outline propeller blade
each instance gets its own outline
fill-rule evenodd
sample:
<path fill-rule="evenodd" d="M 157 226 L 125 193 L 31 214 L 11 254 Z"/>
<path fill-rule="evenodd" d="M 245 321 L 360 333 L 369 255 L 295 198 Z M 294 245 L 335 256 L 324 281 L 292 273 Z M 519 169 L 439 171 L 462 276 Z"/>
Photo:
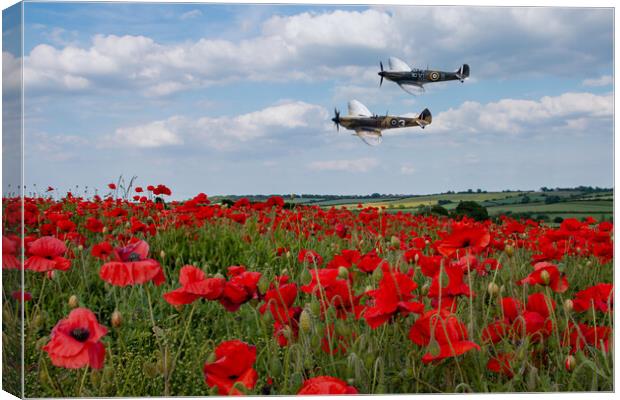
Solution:
<path fill-rule="evenodd" d="M 384 71 L 382 61 L 380 61 L 380 71 L 379 75 L 381 76 L 380 81 L 380 85 L 379 85 L 381 88 L 383 81 L 384 77 L 383 72 Z"/>

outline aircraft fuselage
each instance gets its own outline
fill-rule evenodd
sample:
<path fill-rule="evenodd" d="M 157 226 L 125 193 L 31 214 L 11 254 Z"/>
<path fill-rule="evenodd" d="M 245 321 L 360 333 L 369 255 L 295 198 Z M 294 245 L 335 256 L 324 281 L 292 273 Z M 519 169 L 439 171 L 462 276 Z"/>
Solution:
<path fill-rule="evenodd" d="M 398 84 L 403 84 L 422 85 L 427 83 L 444 81 L 463 80 L 457 73 L 431 70 L 425 70 L 415 69 L 411 71 L 382 71 L 378 73 L 379 75 L 386 79 L 394 82 Z"/>

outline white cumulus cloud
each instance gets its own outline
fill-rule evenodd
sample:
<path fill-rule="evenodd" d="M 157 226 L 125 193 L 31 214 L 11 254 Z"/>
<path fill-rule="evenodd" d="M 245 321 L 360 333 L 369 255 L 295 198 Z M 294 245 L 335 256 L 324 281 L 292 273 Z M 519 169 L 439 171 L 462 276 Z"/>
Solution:
<path fill-rule="evenodd" d="M 367 172 L 375 168 L 379 165 L 379 161 L 374 158 L 360 158 L 358 159 L 345 159 L 335 160 L 317 161 L 311 162 L 308 166 L 309 169 L 317 171 L 331 171 L 354 172 Z"/>

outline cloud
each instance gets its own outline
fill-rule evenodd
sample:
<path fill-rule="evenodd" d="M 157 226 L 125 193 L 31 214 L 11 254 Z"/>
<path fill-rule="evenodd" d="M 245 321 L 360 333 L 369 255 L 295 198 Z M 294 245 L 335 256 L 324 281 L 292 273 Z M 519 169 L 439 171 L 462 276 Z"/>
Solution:
<path fill-rule="evenodd" d="M 95 35 L 88 46 L 38 44 L 25 59 L 25 78 L 28 89 L 36 94 L 38 90 L 83 91 L 89 89 L 136 90 L 146 96 L 166 96 L 180 91 L 241 80 L 258 81 L 284 81 L 293 80 L 316 81 L 331 79 L 345 80 L 343 91 L 360 90 L 354 86 L 362 74 L 376 84 L 377 78 L 373 72 L 379 60 L 395 54 L 420 66 L 431 64 L 438 68 L 455 69 L 463 62 L 472 64 L 472 75 L 488 79 L 509 76 L 531 77 L 551 73 L 566 76 L 580 76 L 586 72 L 611 68 L 613 15 L 607 10 L 597 9 L 438 7 L 380 7 L 362 11 L 340 10 L 301 13 L 287 16 L 273 16 L 263 21 L 252 36 L 237 40 L 206 37 L 179 43 L 160 43 L 146 36 Z M 584 36 L 588 39 L 589 46 L 582 46 Z M 196 15 L 194 9 L 182 15 Z"/>
<path fill-rule="evenodd" d="M 181 145 L 206 147 L 219 150 L 235 150 L 244 142 L 263 140 L 268 143 L 275 143 L 284 141 L 292 136 L 298 138 L 308 133 L 316 137 L 325 130 L 328 113 L 323 107 L 299 101 L 289 101 L 252 112 L 233 116 L 206 117 L 194 118 L 177 115 L 164 120 L 155 121 L 135 126 L 118 128 L 113 135 L 108 136 L 105 141 L 107 146 L 132 146 L 144 148 L 164 147 Z"/>
<path fill-rule="evenodd" d="M 613 115 L 613 94 L 598 95 L 586 92 L 578 93 L 569 92 L 556 96 L 546 96 L 537 100 L 505 99 L 485 104 L 473 101 L 468 101 L 455 108 L 440 113 L 435 117 L 431 126 L 433 132 L 480 133 L 498 133 L 517 134 L 525 132 L 544 133 L 551 131 L 560 131 L 565 128 L 583 128 L 589 124 L 602 119 L 609 120 Z"/>
<path fill-rule="evenodd" d="M 311 162 L 308 166 L 309 169 L 317 171 L 331 171 L 354 172 L 367 172 L 375 168 L 379 165 L 379 161 L 374 158 L 361 158 L 359 159 L 347 159 L 323 161 L 317 161 Z"/>
<path fill-rule="evenodd" d="M 596 78 L 585 79 L 582 83 L 583 86 L 589 86 L 594 87 L 607 86 L 613 84 L 613 77 L 610 75 L 603 75 L 602 77 Z"/>
<path fill-rule="evenodd" d="M 114 143 L 120 146 L 130 146 L 144 148 L 158 147 L 183 144 L 183 140 L 174 130 L 173 126 L 176 118 L 165 121 L 156 121 L 144 125 L 124 128 L 118 128 L 110 139 Z"/>
<path fill-rule="evenodd" d="M 182 20 L 186 20 L 199 17 L 202 16 L 202 12 L 201 11 L 197 9 L 192 9 L 194 10 L 191 10 L 180 15 L 182 16 L 178 17 Z"/>
<path fill-rule="evenodd" d="M 400 173 L 404 175 L 413 175 L 416 171 L 415 167 L 414 167 L 410 164 L 402 164 L 400 168 Z"/>

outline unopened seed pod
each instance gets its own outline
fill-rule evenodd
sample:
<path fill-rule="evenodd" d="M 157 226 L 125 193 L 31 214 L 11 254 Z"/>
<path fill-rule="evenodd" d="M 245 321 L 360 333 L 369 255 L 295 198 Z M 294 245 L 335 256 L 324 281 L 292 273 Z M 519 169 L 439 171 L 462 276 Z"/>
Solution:
<path fill-rule="evenodd" d="M 258 288 L 260 292 L 260 293 L 265 294 L 269 289 L 270 284 L 269 279 L 264 274 L 259 280 L 258 284 Z"/>
<path fill-rule="evenodd" d="M 575 357 L 571 355 L 569 355 L 565 360 L 565 369 L 570 372 L 572 372 L 575 368 L 577 363 Z"/>
<path fill-rule="evenodd" d="M 550 281 L 550 275 L 548 271 L 544 270 L 543 270 L 540 275 L 541 280 L 543 285 L 548 285 Z"/>
<path fill-rule="evenodd" d="M 312 327 L 312 323 L 310 314 L 308 310 L 304 309 L 301 313 L 299 317 L 299 327 L 303 333 L 309 333 Z"/>
<path fill-rule="evenodd" d="M 511 258 L 514 254 L 514 247 L 511 245 L 506 245 L 504 249 L 505 252 L 508 257 Z"/>
<path fill-rule="evenodd" d="M 347 279 L 349 275 L 349 273 L 348 269 L 343 266 L 339 266 L 341 267 L 338 267 L 338 277 L 342 279 Z"/>
<path fill-rule="evenodd" d="M 570 299 L 566 299 L 563 304 L 563 308 L 566 313 L 570 313 L 573 309 L 574 305 L 573 301 Z"/>
<path fill-rule="evenodd" d="M 119 310 L 115 310 L 112 314 L 111 319 L 111 325 L 115 328 L 119 328 L 122 324 L 122 315 Z"/>
<path fill-rule="evenodd" d="M 493 296 L 497 295 L 500 291 L 500 287 L 494 282 L 490 282 L 488 285 L 487 290 L 488 294 L 492 296 Z"/>

